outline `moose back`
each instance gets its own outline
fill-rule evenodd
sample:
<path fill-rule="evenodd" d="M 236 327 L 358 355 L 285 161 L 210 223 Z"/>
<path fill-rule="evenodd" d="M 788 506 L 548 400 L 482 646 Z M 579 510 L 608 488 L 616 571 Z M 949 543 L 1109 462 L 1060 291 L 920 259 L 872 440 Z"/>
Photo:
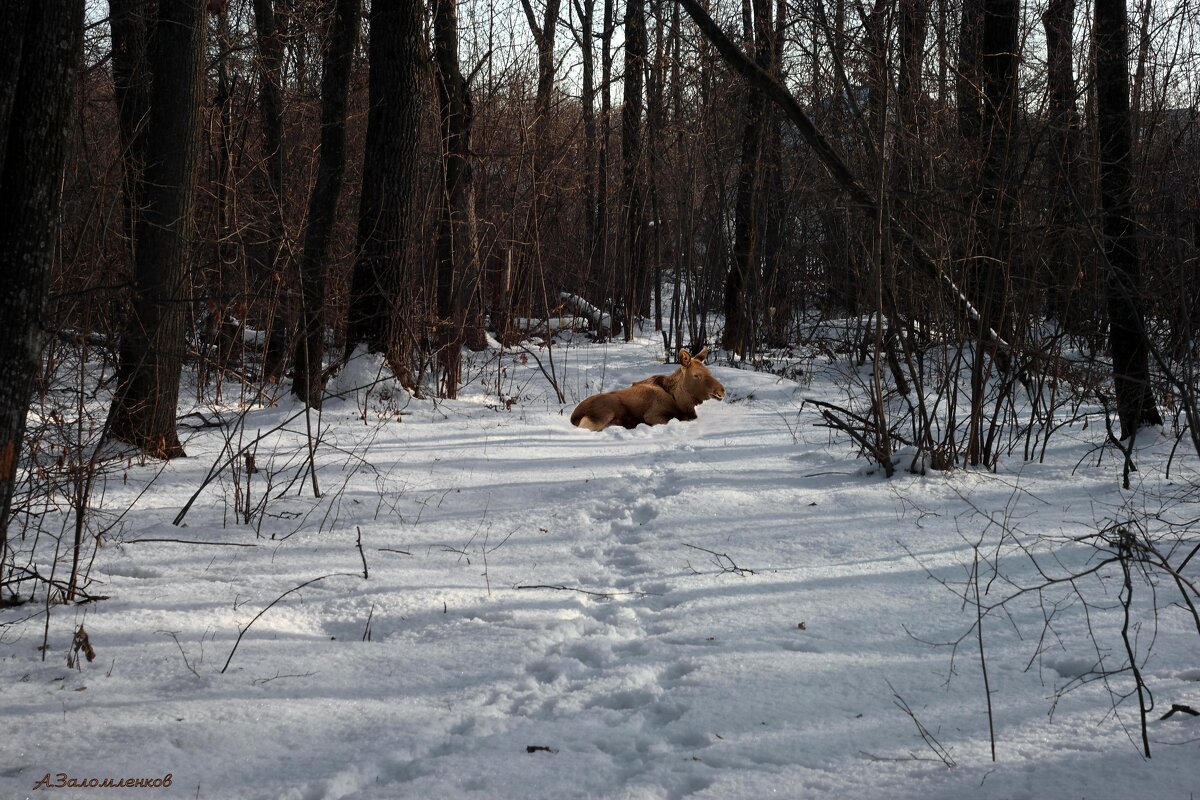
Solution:
<path fill-rule="evenodd" d="M 664 424 L 673 419 L 696 420 L 696 406 L 709 399 L 722 399 L 726 390 L 703 363 L 709 351 L 706 346 L 693 357 L 685 348 L 679 351 L 680 368 L 669 375 L 657 375 L 634 383 L 626 388 L 593 395 L 580 402 L 570 418 L 573 425 L 597 431 L 616 425 L 631 429 L 640 424 L 655 425 Z"/>

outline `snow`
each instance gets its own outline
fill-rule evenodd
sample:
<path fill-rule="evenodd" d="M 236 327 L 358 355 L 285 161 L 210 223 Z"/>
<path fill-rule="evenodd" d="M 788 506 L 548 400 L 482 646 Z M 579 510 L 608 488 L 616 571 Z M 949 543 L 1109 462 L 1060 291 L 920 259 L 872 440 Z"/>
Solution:
<path fill-rule="evenodd" d="M 304 414 L 289 398 L 264 409 L 215 409 L 242 429 L 200 429 L 186 440 L 186 460 L 112 466 L 93 497 L 113 514 L 130 507 L 96 554 L 87 591 L 109 599 L 50 609 L 47 653 L 42 654 L 43 603 L 0 610 L 0 713 L 10 731 L 0 749 L 0 797 L 95 797 L 96 789 L 34 787 L 41 780 L 173 776 L 171 789 L 138 789 L 121 796 L 222 798 L 942 798 L 1189 797 L 1197 790 L 1200 722 L 1184 713 L 1158 720 L 1173 702 L 1200 708 L 1197 632 L 1163 584 L 1156 619 L 1141 588 L 1143 672 L 1158 701 L 1150 720 L 1153 760 L 1139 755 L 1136 698 L 1116 706 L 1094 669 L 1122 664 L 1115 577 L 1080 581 L 1089 609 L 1064 587 L 1019 598 L 984 621 L 985 652 L 995 717 L 997 761 L 992 763 L 974 606 L 957 597 L 974 567 L 974 544 L 1005 576 L 983 587 L 993 601 L 1035 580 L 1027 549 L 1053 574 L 1095 563 L 1097 551 L 1075 540 L 1131 508 L 1152 508 L 1163 497 L 1182 520 L 1195 510 L 1195 461 L 1176 453 L 1170 480 L 1163 475 L 1174 437 L 1139 438 L 1139 487 L 1123 493 L 1113 452 L 1096 464 L 1104 424 L 1065 427 L 1052 436 L 1044 464 L 1005 458 L 997 471 L 868 474 L 846 438 L 821 426 L 805 397 L 845 401 L 843 365 L 814 358 L 801 382 L 715 365 L 728 397 L 701 405 L 695 422 L 594 433 L 571 427 L 569 409 L 588 393 L 668 370 L 654 333 L 632 343 L 589 344 L 578 338 L 554 350 L 554 375 L 569 402 L 561 406 L 542 369 L 521 350 L 476 354 L 459 401 L 418 400 L 385 381 L 368 355 L 341 373 L 313 427 L 320 498 L 312 492 Z M 199 493 L 179 527 L 171 524 L 213 467 L 259 436 L 245 522 L 247 475 L 227 469 Z M 65 656 L 81 623 L 98 658 L 68 669 Z M 1128 673 L 1108 678 L 1113 691 L 1131 691 Z"/>

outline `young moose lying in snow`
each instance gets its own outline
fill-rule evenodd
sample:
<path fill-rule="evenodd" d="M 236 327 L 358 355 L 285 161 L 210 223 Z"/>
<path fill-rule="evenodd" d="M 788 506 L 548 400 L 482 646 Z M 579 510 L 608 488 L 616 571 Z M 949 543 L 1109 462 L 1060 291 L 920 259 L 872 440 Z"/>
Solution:
<path fill-rule="evenodd" d="M 642 423 L 653 425 L 664 424 L 673 419 L 692 420 L 698 418 L 694 407 L 709 399 L 723 399 L 725 388 L 702 362 L 709 352 L 706 346 L 693 357 L 684 348 L 679 351 L 680 366 L 673 374 L 654 376 L 634 383 L 626 388 L 590 396 L 580 403 L 572 414 L 571 421 L 573 425 L 596 431 L 615 425 L 632 428 Z"/>

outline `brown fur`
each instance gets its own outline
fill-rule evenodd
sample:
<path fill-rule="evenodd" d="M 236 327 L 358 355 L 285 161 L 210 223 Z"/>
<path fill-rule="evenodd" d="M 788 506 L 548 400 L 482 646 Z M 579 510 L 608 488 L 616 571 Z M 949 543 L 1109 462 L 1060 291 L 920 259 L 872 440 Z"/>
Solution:
<path fill-rule="evenodd" d="M 577 406 L 571 417 L 571 424 L 596 431 L 615 425 L 631 429 L 642 423 L 649 425 L 664 424 L 673 419 L 694 420 L 697 416 L 695 407 L 708 399 L 723 399 L 725 388 L 712 374 L 702 361 L 708 353 L 707 346 L 693 357 L 683 348 L 679 353 L 680 367 L 671 375 L 659 375 L 638 381 L 626 388 L 590 396 Z"/>

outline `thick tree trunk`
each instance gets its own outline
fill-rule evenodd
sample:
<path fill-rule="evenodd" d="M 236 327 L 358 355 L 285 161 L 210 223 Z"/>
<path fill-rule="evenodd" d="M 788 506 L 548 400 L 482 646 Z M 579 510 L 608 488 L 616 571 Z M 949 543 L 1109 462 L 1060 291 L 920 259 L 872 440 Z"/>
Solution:
<path fill-rule="evenodd" d="M 586 272 L 589 276 L 595 274 L 595 260 L 598 252 L 597 189 L 598 182 L 597 169 L 597 130 L 595 108 L 595 84 L 593 54 L 595 0 L 575 0 L 576 11 L 580 18 L 579 44 L 582 50 L 582 93 L 581 98 L 584 147 L 584 193 L 583 212 L 585 237 L 584 241 Z"/>
<path fill-rule="evenodd" d="M 1128 60 L 1128 20 L 1125 0 L 1095 0 L 1096 70 L 1095 78 L 1100 160 L 1100 189 L 1103 211 L 1104 252 L 1107 263 L 1106 290 L 1117 409 L 1123 439 L 1132 436 L 1141 425 L 1161 425 L 1162 421 L 1152 391 L 1149 372 L 1149 341 L 1143 320 L 1140 267 L 1132 198 L 1132 144 Z"/>
<path fill-rule="evenodd" d="M 956 75 L 956 101 L 959 134 L 970 142 L 980 136 L 983 128 L 982 107 L 982 94 L 983 84 L 980 53 L 984 23 L 984 5 L 987 0 L 962 0 L 959 30 L 959 48 Z"/>
<path fill-rule="evenodd" d="M 642 124 L 644 73 L 647 49 L 644 0 L 627 0 L 625 23 L 625 50 L 622 122 L 622 202 L 624 209 L 625 246 L 623 278 L 623 291 L 625 307 L 624 327 L 626 341 L 632 340 L 634 319 L 645 311 L 648 283 L 645 269 L 642 188 L 644 168 L 642 161 Z"/>
<path fill-rule="evenodd" d="M 1047 266 L 1044 279 L 1047 292 L 1047 312 L 1055 318 L 1069 324 L 1072 314 L 1071 298 L 1081 267 L 1079 236 L 1074 236 L 1072 195 L 1077 193 L 1079 142 L 1079 121 L 1076 109 L 1073 71 L 1072 34 L 1075 6 L 1075 0 L 1051 0 L 1042 18 L 1047 40 L 1050 129 L 1050 177 L 1048 187 L 1051 194 L 1046 255 Z"/>
<path fill-rule="evenodd" d="M 234 333 L 236 329 L 223 324 L 237 303 L 246 299 L 237 269 L 238 251 L 233 242 L 233 203 L 236 189 L 232 145 L 235 134 L 233 127 L 233 90 L 236 79 L 230 67 L 233 45 L 228 5 L 222 4 L 216 14 L 217 90 L 212 102 L 219 110 L 217 126 L 217 173 L 215 181 L 215 210 L 211 240 L 214 245 L 213 261 L 217 268 L 205 270 L 203 296 L 207 310 L 206 339 L 217 347 L 216 365 L 220 370 L 230 366 L 240 357 L 242 344 Z M 207 366 L 203 360 L 198 368 L 202 370 Z"/>
<path fill-rule="evenodd" d="M 746 94 L 745 114 L 735 204 L 733 259 L 726 276 L 724 300 L 725 328 L 722 340 L 722 348 L 746 357 L 750 348 L 757 316 L 753 300 L 757 287 L 760 256 L 763 159 L 765 120 L 765 100 L 761 90 L 752 86 Z M 770 0 L 743 0 L 743 17 L 744 37 L 758 66 L 769 74 L 773 37 Z"/>
<path fill-rule="evenodd" d="M 185 332 L 190 296 L 186 258 L 195 180 L 205 32 L 204 5 L 198 0 L 159 0 L 156 22 L 151 26 L 147 47 L 147 66 L 152 78 L 144 147 L 145 167 L 135 208 L 139 211 L 134 223 L 135 269 L 132 311 L 120 341 L 117 386 L 109 418 L 109 435 L 132 444 L 151 457 L 170 458 L 184 455 L 175 425 L 185 345 Z"/>
<path fill-rule="evenodd" d="M 782 121 L 777 109 L 773 105 L 765 108 L 763 157 L 765 202 L 766 207 L 763 238 L 764 304 L 763 314 L 765 318 L 767 343 L 772 347 L 781 348 L 787 345 L 791 314 L 791 296 L 789 272 L 785 264 L 783 251 L 789 213 L 783 184 Z M 782 80 L 782 61 L 786 32 L 787 0 L 776 0 L 769 71 L 777 81 Z"/>
<path fill-rule="evenodd" d="M 264 279 L 274 300 L 265 363 L 266 377 L 274 382 L 282 379 L 288 356 L 288 345 L 293 307 L 287 251 L 284 246 L 285 231 L 283 214 L 286 159 L 284 140 L 282 82 L 284 33 L 281 28 L 282 20 L 275 15 L 274 0 L 254 0 L 255 25 L 259 52 L 260 78 L 259 101 L 262 130 L 263 157 L 267 182 L 267 195 L 265 199 L 267 250 Z"/>
<path fill-rule="evenodd" d="M 387 3 L 373 3 L 370 12 L 369 64 L 369 105 L 358 228 L 358 256 L 354 264 L 347 324 L 346 355 L 357 345 L 365 345 L 369 351 L 396 356 L 395 347 L 403 332 L 400 310 L 413 205 L 422 103 L 425 93 L 422 68 L 426 58 L 422 41 L 423 5 L 419 0 L 397 0 Z M 401 362 L 393 358 L 393 367 Z"/>
<path fill-rule="evenodd" d="M 0 12 L 0 75 L 14 76 L 14 79 L 0 81 L 0 170 L 2 170 L 10 119 L 18 88 L 23 45 L 26 33 L 26 23 L 30 0 L 10 0 Z"/>
<path fill-rule="evenodd" d="M 115 98 L 118 110 L 118 125 L 124 170 L 123 175 L 124 215 L 125 233 L 133 256 L 135 223 L 138 200 L 141 196 L 141 177 L 145 161 L 145 132 L 149 117 L 150 97 L 150 78 L 147 67 L 147 53 L 148 21 L 146 15 L 145 3 L 140 0 L 110 0 L 110 18 L 112 41 L 111 59 Z"/>
<path fill-rule="evenodd" d="M 442 149 L 442 177 L 440 218 L 437 245 L 437 302 L 442 391 L 444 397 L 455 398 L 461 378 L 461 352 L 464 342 L 475 348 L 480 347 L 482 334 L 478 297 L 479 279 L 473 167 L 470 141 L 473 113 L 470 91 L 460 66 L 455 0 L 434 0 L 434 52 L 441 117 Z"/>
<path fill-rule="evenodd" d="M 986 277 L 981 283 L 984 306 L 988 313 L 985 322 L 1001 332 L 1006 331 L 1005 318 L 1007 313 L 1010 242 L 1010 218 L 1013 205 L 1008 177 L 1018 102 L 1019 4 L 1016 0 L 985 0 L 981 58 L 984 77 L 984 153 L 981 185 L 980 240 L 985 247 L 988 266 L 983 267 Z"/>
<path fill-rule="evenodd" d="M 990 463 L 989 440 L 985 430 L 984 407 L 987 380 L 992 370 L 987 356 L 994 356 L 1001 369 L 1008 368 L 1007 354 L 989 350 L 993 331 L 1005 337 L 1009 329 L 1007 320 L 1010 291 L 1010 219 L 1012 206 L 1008 178 L 1011 140 L 1014 132 L 1018 94 L 1017 82 L 1019 5 L 1017 0 L 983 0 L 982 29 L 979 46 L 979 71 L 982 76 L 983 99 L 978 136 L 966 141 L 982 158 L 975 218 L 974 259 L 967 284 L 980 302 L 981 317 L 978 321 L 978 339 L 971 370 L 971 401 L 966 458 L 971 465 Z M 965 129 L 971 132 L 972 120 Z"/>
<path fill-rule="evenodd" d="M 43 318 L 52 264 L 72 106 L 80 63 L 84 7 L 83 0 L 55 2 L 14 2 L 0 10 L 0 44 L 7 49 L 0 54 L 0 65 L 11 69 L 0 91 L 0 588 L 4 585 L 10 510 L 31 393 L 41 354 Z"/>
<path fill-rule="evenodd" d="M 293 360 L 293 394 L 311 407 L 319 407 L 323 390 L 324 337 L 325 331 L 324 308 L 330 241 L 345 168 L 345 129 L 347 98 L 352 59 L 357 41 L 362 0 L 329 0 L 333 15 L 329 35 L 329 44 L 324 56 L 322 84 L 321 139 L 316 183 L 310 197 L 308 222 L 300 264 L 302 291 L 302 313 Z"/>

